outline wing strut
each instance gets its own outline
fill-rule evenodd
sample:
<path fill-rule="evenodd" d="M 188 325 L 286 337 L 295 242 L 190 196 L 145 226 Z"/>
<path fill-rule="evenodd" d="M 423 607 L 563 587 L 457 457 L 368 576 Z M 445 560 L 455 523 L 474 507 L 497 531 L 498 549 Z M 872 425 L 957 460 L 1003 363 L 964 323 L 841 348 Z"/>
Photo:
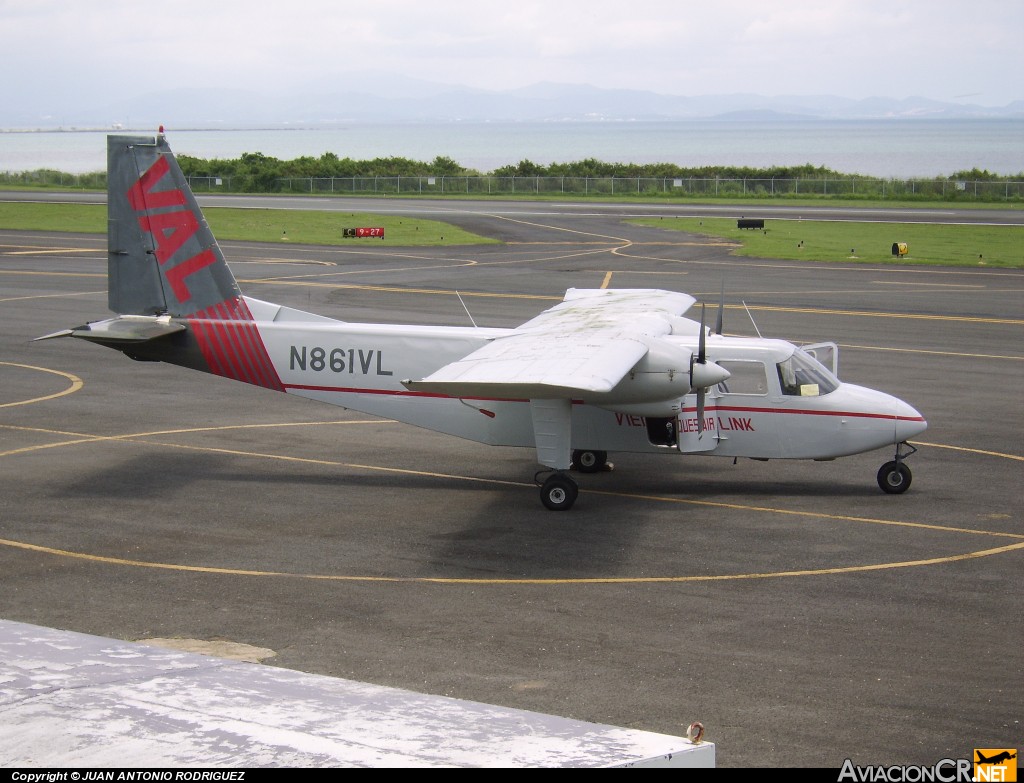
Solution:
<path fill-rule="evenodd" d="M 568 470 L 571 465 L 571 400 L 564 398 L 558 399 L 530 399 L 530 407 L 534 430 L 537 454 L 539 463 L 556 470 Z"/>
<path fill-rule="evenodd" d="M 530 399 L 530 405 L 538 462 L 553 470 L 539 471 L 535 480 L 541 485 L 541 501 L 549 510 L 569 510 L 578 496 L 578 485 L 566 472 L 571 467 L 571 429 L 572 401 L 567 398 L 554 399 Z M 548 477 L 541 483 L 538 478 L 546 472 Z"/>

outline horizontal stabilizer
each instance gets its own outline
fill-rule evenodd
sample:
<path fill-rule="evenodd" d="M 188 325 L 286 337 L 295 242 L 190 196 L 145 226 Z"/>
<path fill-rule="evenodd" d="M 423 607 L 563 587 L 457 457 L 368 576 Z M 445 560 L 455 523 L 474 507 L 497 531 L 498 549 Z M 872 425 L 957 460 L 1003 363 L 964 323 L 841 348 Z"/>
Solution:
<path fill-rule="evenodd" d="M 138 316 L 124 316 L 116 318 L 95 322 L 71 329 L 66 329 L 34 339 L 39 340 L 53 339 L 60 337 L 73 337 L 98 342 L 123 344 L 144 342 L 173 334 L 185 330 L 185 325 L 178 323 L 171 323 L 167 318 Z"/>

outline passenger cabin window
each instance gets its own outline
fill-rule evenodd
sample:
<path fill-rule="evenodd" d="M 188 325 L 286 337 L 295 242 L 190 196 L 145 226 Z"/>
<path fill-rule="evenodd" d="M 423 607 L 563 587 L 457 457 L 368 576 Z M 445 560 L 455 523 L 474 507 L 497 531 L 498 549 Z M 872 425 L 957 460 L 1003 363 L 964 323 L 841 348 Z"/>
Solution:
<path fill-rule="evenodd" d="M 750 361 L 732 361 L 726 360 L 715 362 L 720 366 L 730 372 L 731 376 L 717 387 L 721 393 L 766 395 L 768 393 L 767 376 L 764 364 L 760 362 Z"/>
<path fill-rule="evenodd" d="M 830 393 L 839 387 L 839 382 L 831 372 L 809 354 L 798 349 L 789 359 L 778 363 L 777 367 L 782 393 L 791 396 L 818 396 Z"/>

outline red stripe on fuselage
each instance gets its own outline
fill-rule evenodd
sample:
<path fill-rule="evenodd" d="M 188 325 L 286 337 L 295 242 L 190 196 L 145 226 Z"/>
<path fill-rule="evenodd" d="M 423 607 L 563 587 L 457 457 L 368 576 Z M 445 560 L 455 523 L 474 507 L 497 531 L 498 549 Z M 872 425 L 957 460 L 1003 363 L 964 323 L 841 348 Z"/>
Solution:
<path fill-rule="evenodd" d="M 318 391 L 343 394 L 361 394 L 410 397 L 441 399 L 456 399 L 495 402 L 510 402 L 527 403 L 530 399 L 522 398 L 502 398 L 475 396 L 456 396 L 439 393 L 433 393 L 408 390 L 398 390 L 346 387 L 339 387 L 293 384 L 284 384 L 284 390 Z"/>
<path fill-rule="evenodd" d="M 217 346 L 221 353 L 225 362 L 230 366 L 235 378 L 256 385 L 260 385 L 251 363 L 247 359 L 247 351 L 240 343 L 240 338 L 245 324 L 231 319 L 231 314 L 222 303 L 209 308 L 213 311 L 213 330 L 218 340 Z"/>
<path fill-rule="evenodd" d="M 922 416 L 914 417 L 900 416 L 884 413 L 843 411 L 806 409 L 768 408 L 758 407 L 734 406 L 706 406 L 705 413 L 720 411 L 798 415 L 835 416 L 921 422 L 926 421 Z M 697 413 L 697 407 L 686 407 L 681 409 L 680 413 Z"/>
<path fill-rule="evenodd" d="M 225 312 L 227 317 L 238 330 L 238 340 L 237 345 L 241 351 L 241 355 L 254 379 L 252 383 L 262 386 L 272 385 L 276 379 L 276 374 L 268 361 L 259 361 L 258 357 L 266 353 L 251 314 L 240 300 L 235 300 L 240 307 L 230 308 L 228 303 L 223 303 L 218 307 Z"/>
<path fill-rule="evenodd" d="M 210 307 L 187 319 L 211 373 L 278 391 L 286 390 L 275 369 L 248 308 L 239 297 Z"/>
<path fill-rule="evenodd" d="M 214 339 L 211 335 L 212 327 L 209 321 L 198 319 L 190 319 L 189 323 L 193 335 L 211 373 L 222 376 L 231 377 L 221 364 L 219 353 L 213 349 Z"/>

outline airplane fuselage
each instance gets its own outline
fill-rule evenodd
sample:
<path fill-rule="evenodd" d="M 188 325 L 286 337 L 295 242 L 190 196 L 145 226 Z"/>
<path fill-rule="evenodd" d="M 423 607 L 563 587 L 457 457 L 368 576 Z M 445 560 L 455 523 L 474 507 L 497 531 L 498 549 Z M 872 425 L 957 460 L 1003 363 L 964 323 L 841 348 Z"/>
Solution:
<path fill-rule="evenodd" d="M 188 326 L 171 352 L 160 349 L 159 342 L 147 345 L 148 358 L 174 362 L 315 400 L 492 445 L 535 448 L 529 398 L 488 396 L 456 396 L 406 389 L 402 380 L 424 377 L 514 330 L 490 328 L 352 323 L 330 319 L 245 297 L 271 368 L 264 372 L 243 362 L 245 337 L 234 322 L 206 323 L 201 331 L 191 327 L 188 319 L 172 319 Z M 709 359 L 733 372 L 729 380 L 710 388 L 700 427 L 695 394 L 684 394 L 670 405 L 672 415 L 644 416 L 632 412 L 629 405 L 611 406 L 599 395 L 572 400 L 572 448 L 637 453 L 675 452 L 761 459 L 828 459 L 873 450 L 903 441 L 925 429 L 921 415 L 904 402 L 883 392 L 838 382 L 823 366 L 803 354 L 820 376 L 831 377 L 832 387 L 804 384 L 786 394 L 777 366 L 798 351 L 784 340 L 711 337 L 706 348 Z M 696 349 L 697 337 L 672 334 L 664 339 L 690 352 Z M 279 387 L 263 381 L 269 374 L 279 379 Z M 188 341 L 192 349 L 182 352 L 182 341 Z"/>

